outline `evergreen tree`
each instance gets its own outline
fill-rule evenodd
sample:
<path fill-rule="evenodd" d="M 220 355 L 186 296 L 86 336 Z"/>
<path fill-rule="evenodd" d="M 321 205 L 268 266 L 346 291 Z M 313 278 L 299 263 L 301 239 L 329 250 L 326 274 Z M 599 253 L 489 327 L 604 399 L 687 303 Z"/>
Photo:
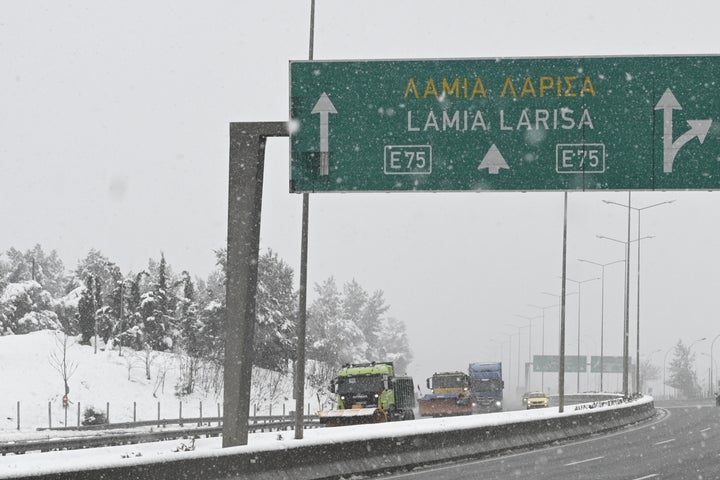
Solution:
<path fill-rule="evenodd" d="M 148 270 L 153 280 L 151 290 L 141 296 L 140 309 L 140 314 L 142 325 L 143 342 L 148 348 L 161 351 L 169 350 L 173 348 L 178 336 L 178 330 L 175 324 L 174 311 L 176 303 L 174 293 L 167 287 L 173 283 L 170 270 L 165 260 L 164 254 L 161 253 L 161 258 L 159 262 L 149 261 Z"/>
<path fill-rule="evenodd" d="M 161 251 L 161 257 L 158 270 L 156 291 L 157 305 L 157 309 L 160 316 L 167 316 L 169 309 L 169 302 L 168 279 L 167 264 L 163 253 Z"/>
<path fill-rule="evenodd" d="M 85 280 L 85 286 L 78 304 L 79 326 L 81 335 L 80 344 L 85 345 L 90 345 L 90 341 L 93 337 L 95 333 L 95 280 L 93 275 L 89 274 Z"/>
<path fill-rule="evenodd" d="M 413 358 L 406 332 L 405 323 L 394 318 L 389 318 L 383 322 L 381 334 L 378 343 L 378 348 L 379 356 L 384 360 L 393 362 L 395 367 L 395 373 L 402 374 L 407 371 L 407 367 Z"/>
<path fill-rule="evenodd" d="M 343 286 L 343 293 L 341 303 L 341 324 L 340 328 L 348 330 L 348 341 L 351 337 L 355 339 L 350 346 L 352 350 L 353 361 L 357 362 L 377 360 L 378 359 L 367 355 L 369 353 L 368 330 L 373 330 L 372 321 L 368 322 L 364 315 L 368 299 L 368 294 L 354 279 Z"/>
<path fill-rule="evenodd" d="M 682 397 L 687 399 L 700 397 L 700 388 L 698 384 L 696 374 L 692 367 L 695 357 L 683 343 L 680 339 L 675 347 L 674 356 L 670 364 L 670 371 L 669 378 L 666 384 L 671 387 L 676 389 Z"/>
<path fill-rule="evenodd" d="M 330 364 L 334 367 L 339 367 L 343 362 L 338 359 L 337 348 L 334 341 L 330 336 L 333 329 L 331 325 L 340 314 L 340 296 L 334 278 L 331 277 L 321 284 L 315 284 L 315 291 L 318 295 L 308 310 L 307 327 L 307 358 Z"/>
<path fill-rule="evenodd" d="M 336 369 L 347 363 L 366 361 L 365 355 L 366 345 L 363 333 L 355 323 L 343 316 L 342 305 L 342 298 L 337 288 L 334 278 L 332 276 L 322 284 L 314 286 L 318 296 L 312 304 L 309 310 L 308 321 L 308 357 L 331 365 Z"/>
<path fill-rule="evenodd" d="M 254 354 L 255 364 L 260 367 L 279 372 L 284 372 L 288 369 L 289 360 L 294 357 L 297 304 L 296 295 L 293 289 L 293 270 L 274 252 L 270 250 L 260 256 L 258 268 L 258 289 L 256 297 L 257 322 L 255 332 L 255 349 Z"/>
<path fill-rule="evenodd" d="M 143 279 L 150 275 L 144 270 L 138 273 L 130 276 L 131 280 L 129 281 L 130 285 L 130 291 L 127 299 L 128 303 L 127 307 L 129 312 L 136 312 L 140 310 L 141 304 L 141 299 L 144 288 Z"/>
<path fill-rule="evenodd" d="M 122 275 L 119 268 L 112 263 L 108 265 L 110 276 L 110 280 L 106 286 L 107 292 L 106 304 L 99 309 L 97 317 L 98 325 L 98 333 L 104 342 L 108 343 L 111 338 L 121 335 L 124 330 L 124 322 L 121 322 L 121 313 L 125 316 L 124 305 L 124 288 Z M 101 297 L 100 292 L 96 292 L 96 302 Z"/>
<path fill-rule="evenodd" d="M 94 276 L 95 289 L 101 292 L 109 292 L 114 281 L 113 276 L 113 270 L 118 267 L 98 250 L 91 249 L 85 257 L 79 261 L 74 274 L 81 279 L 85 279 L 89 275 Z M 98 309 L 104 304 L 104 298 L 98 298 Z"/>
<path fill-rule="evenodd" d="M 384 325 L 384 315 L 390 307 L 385 304 L 383 291 L 377 290 L 368 298 L 359 320 L 359 324 L 364 333 L 368 347 L 367 358 L 376 359 L 382 361 L 388 360 L 380 352 L 378 348 L 381 343 Z"/>
<path fill-rule="evenodd" d="M 181 363 L 181 377 L 175 391 L 180 395 L 192 394 L 195 389 L 197 375 L 202 358 L 206 351 L 202 329 L 203 331 L 202 318 L 198 312 L 198 306 L 195 300 L 195 287 L 188 271 L 182 271 L 181 280 L 175 285 L 182 288 L 182 294 L 177 297 L 177 310 L 175 317 L 179 325 L 179 344 L 186 356 Z"/>
<path fill-rule="evenodd" d="M 54 249 L 47 255 L 38 243 L 34 248 L 23 253 L 14 248 L 10 248 L 6 253 L 8 260 L 5 268 L 6 272 L 3 279 L 4 283 L 16 283 L 33 280 L 37 282 L 52 295 L 58 297 L 64 292 L 65 276 L 64 266 Z"/>
<path fill-rule="evenodd" d="M 382 291 L 375 291 L 370 297 L 363 288 L 354 280 L 344 285 L 342 296 L 338 291 L 334 280 L 331 276 L 325 283 L 314 286 L 318 296 L 309 308 L 308 325 L 308 358 L 323 362 L 335 370 L 344 364 L 371 361 L 392 361 L 397 372 L 404 372 L 412 359 L 404 323 L 396 319 L 387 319 L 383 317 L 389 308 L 385 303 Z"/>
<path fill-rule="evenodd" d="M 6 286 L 8 282 L 8 278 L 10 273 L 10 266 L 8 262 L 2 257 L 2 254 L 0 254 L 0 292 L 2 292 Z"/>

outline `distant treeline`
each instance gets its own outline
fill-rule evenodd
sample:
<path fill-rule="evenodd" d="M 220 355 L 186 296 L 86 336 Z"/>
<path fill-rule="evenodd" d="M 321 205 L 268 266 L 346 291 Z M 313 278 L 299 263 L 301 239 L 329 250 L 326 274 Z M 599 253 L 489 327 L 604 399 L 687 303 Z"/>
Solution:
<path fill-rule="evenodd" d="M 203 365 L 214 365 L 221 377 L 224 354 L 225 288 L 225 250 L 216 250 L 217 268 L 205 279 L 194 277 L 187 270 L 176 274 L 161 252 L 159 260 L 150 259 L 144 271 L 123 273 L 115 262 L 93 248 L 72 270 L 67 270 L 54 249 L 48 255 L 39 244 L 32 249 L 24 252 L 11 248 L 0 256 L 0 335 L 22 334 L 44 329 L 62 330 L 84 344 L 98 343 L 118 349 L 131 348 L 136 350 L 177 352 L 186 358 L 180 394 L 192 393 L 196 387 L 197 371 Z M 344 363 L 377 360 L 393 360 L 398 371 L 404 371 L 412 358 L 403 322 L 386 315 L 388 309 L 381 291 L 367 292 L 354 280 L 343 285 L 342 292 L 332 277 L 315 286 L 316 298 L 308 309 L 307 358 L 315 361 L 307 374 L 309 384 L 319 387 L 325 387 L 337 369 Z M 268 250 L 260 256 L 259 266 L 254 362 L 257 367 L 285 374 L 291 372 L 297 343 L 296 327 L 299 297 L 293 287 L 294 270 L 273 251 Z"/>

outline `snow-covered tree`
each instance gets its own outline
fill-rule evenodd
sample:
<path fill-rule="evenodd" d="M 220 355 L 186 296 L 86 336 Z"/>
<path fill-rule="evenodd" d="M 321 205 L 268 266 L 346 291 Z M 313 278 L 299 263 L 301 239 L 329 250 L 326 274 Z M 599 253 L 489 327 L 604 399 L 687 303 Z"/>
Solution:
<path fill-rule="evenodd" d="M 164 254 L 161 253 L 161 258 L 159 262 L 149 261 L 148 270 L 150 272 L 151 284 L 150 290 L 142 294 L 140 298 L 139 312 L 140 320 L 138 326 L 141 330 L 143 347 L 163 351 L 172 349 L 178 336 L 178 332 L 174 317 L 176 300 L 174 294 L 169 287 L 174 282 L 170 275 L 170 270 L 165 260 Z"/>
<path fill-rule="evenodd" d="M 13 334 L 22 334 L 44 329 L 55 329 L 61 327 L 56 313 L 52 310 L 53 306 L 52 297 L 37 281 L 30 280 L 7 284 L 0 294 L 0 335 Z"/>
<path fill-rule="evenodd" d="M 294 357 L 297 306 L 296 295 L 293 289 L 293 269 L 273 252 L 269 250 L 260 256 L 258 268 L 258 288 L 256 298 L 257 325 L 255 331 L 255 342 L 254 363 L 258 366 L 279 372 L 286 372 L 289 364 L 289 360 Z"/>
<path fill-rule="evenodd" d="M 78 316 L 81 338 L 79 343 L 83 345 L 90 345 L 90 340 L 94 337 L 96 329 L 96 320 L 95 315 L 96 311 L 95 292 L 95 276 L 89 273 L 85 279 L 85 286 L 82 291 L 78 306 Z"/>
<path fill-rule="evenodd" d="M 338 291 L 334 278 L 331 277 L 322 284 L 314 286 L 318 296 L 309 308 L 308 325 L 308 358 L 331 365 L 335 369 L 346 363 L 354 363 L 372 361 L 393 361 L 398 372 L 404 372 L 412 359 L 404 324 L 401 320 L 384 318 L 389 308 L 385 303 L 382 291 L 375 291 L 371 296 L 354 280 L 344 285 L 342 296 Z"/>
<path fill-rule="evenodd" d="M 341 317 L 343 325 L 354 325 L 361 335 L 356 335 L 358 344 L 353 346 L 356 352 L 354 361 L 369 361 L 378 359 L 368 356 L 369 343 L 368 341 L 372 334 L 368 335 L 375 327 L 371 325 L 373 320 L 367 318 L 363 318 L 368 298 L 367 293 L 354 279 L 343 285 L 343 293 L 341 303 Z"/>
<path fill-rule="evenodd" d="M 333 277 L 331 277 L 321 284 L 316 284 L 315 287 L 318 297 L 311 305 L 308 316 L 308 358 L 324 362 L 339 368 L 342 364 L 365 361 L 367 346 L 363 332 L 355 322 L 343 315 L 343 300 Z"/>
<path fill-rule="evenodd" d="M 385 320 L 384 314 L 388 311 L 389 306 L 385 304 L 383 291 L 377 290 L 370 296 L 365 304 L 359 319 L 359 327 L 363 330 L 368 347 L 367 358 L 376 359 L 383 361 L 387 360 L 379 350 L 379 347 L 382 343 L 383 332 Z"/>
<path fill-rule="evenodd" d="M 91 274 L 94 278 L 94 288 L 98 291 L 104 294 L 110 291 L 114 282 L 113 274 L 117 266 L 98 250 L 91 249 L 85 257 L 79 261 L 74 274 L 83 281 Z M 98 303 L 96 308 L 100 308 L 105 303 L 104 298 L 97 298 Z"/>
<path fill-rule="evenodd" d="M 23 252 L 11 247 L 6 253 L 8 260 L 5 268 L 6 272 L 3 279 L 7 283 L 15 283 L 32 280 L 38 282 L 43 289 L 58 297 L 64 293 L 65 277 L 64 265 L 54 249 L 47 255 L 38 243 L 31 249 Z"/>
<path fill-rule="evenodd" d="M 181 359 L 181 377 L 175 391 L 180 395 L 190 394 L 195 390 L 196 380 L 203 356 L 206 352 L 205 339 L 202 333 L 203 327 L 202 318 L 198 311 L 198 306 L 195 300 L 195 287 L 188 271 L 182 271 L 181 279 L 176 285 L 182 292 L 177 298 L 177 308 L 175 314 L 179 330 L 179 346 L 183 352 Z"/>
<path fill-rule="evenodd" d="M 383 322 L 381 334 L 378 340 L 378 355 L 382 360 L 391 361 L 394 363 L 396 373 L 403 374 L 407 371 L 407 367 L 413 358 L 408 339 L 404 322 L 394 318 L 388 318 Z"/>

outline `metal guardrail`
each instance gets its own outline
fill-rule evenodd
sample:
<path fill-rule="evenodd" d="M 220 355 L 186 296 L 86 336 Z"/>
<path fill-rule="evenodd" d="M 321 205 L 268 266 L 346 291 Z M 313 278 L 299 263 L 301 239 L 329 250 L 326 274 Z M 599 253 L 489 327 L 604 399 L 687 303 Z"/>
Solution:
<path fill-rule="evenodd" d="M 478 458 L 498 452 L 549 444 L 571 438 L 582 437 L 618 428 L 651 418 L 656 414 L 652 399 L 640 399 L 612 409 L 595 408 L 581 412 L 571 412 L 555 417 L 534 419 L 516 423 L 483 425 L 467 428 L 439 431 L 412 429 L 401 435 L 292 445 L 284 449 L 255 450 L 227 449 L 220 451 L 149 462 L 145 459 L 129 459 L 127 463 L 70 469 L 51 473 L 43 478 L 58 480 L 126 480 L 130 478 L 138 480 L 182 480 L 235 478 L 239 480 L 256 480 L 260 478 L 278 478 L 291 476 L 297 480 L 310 480 L 345 477 L 354 475 L 411 468 L 418 466 L 463 459 Z M 23 478 L 17 475 L 8 478 Z"/>
<path fill-rule="evenodd" d="M 195 438 L 203 436 L 218 436 L 221 432 L 223 427 L 200 427 L 191 429 L 171 430 L 156 432 L 124 433 L 113 433 L 106 435 L 99 435 L 45 439 L 20 440 L 0 443 L 0 454 L 5 455 L 10 453 L 19 454 L 37 451 L 41 452 L 110 446 L 169 440 L 181 438 Z"/>
<path fill-rule="evenodd" d="M 101 424 L 89 425 L 54 427 L 39 427 L 35 430 L 42 431 L 73 431 L 96 430 L 122 429 L 140 427 L 166 427 L 169 425 L 177 425 L 181 426 L 194 424 L 199 427 L 205 425 L 210 426 L 214 423 L 219 426 L 222 425 L 223 417 L 187 417 L 189 418 L 160 419 L 129 422 L 105 423 Z M 290 415 L 278 416 L 267 415 L 269 416 L 253 416 L 249 418 L 249 425 L 252 431 L 253 428 L 270 428 L 277 424 L 282 424 L 295 421 L 295 417 Z M 311 423 L 319 421 L 317 415 L 304 415 L 304 421 Z"/>
<path fill-rule="evenodd" d="M 6 442 L 0 442 L 0 455 L 19 454 L 36 451 L 43 452 L 58 450 L 67 450 L 160 441 L 178 439 L 184 439 L 217 436 L 222 433 L 222 426 L 194 426 L 196 427 L 169 429 L 159 431 L 110 433 L 47 439 L 23 439 Z M 295 421 L 293 417 L 261 416 L 250 418 L 249 432 L 284 431 L 295 429 Z M 37 430 L 46 431 L 90 431 L 150 427 L 158 426 L 157 420 L 154 421 L 130 422 L 72 427 L 42 428 Z M 216 417 L 202 418 L 167 419 L 161 422 L 162 426 L 204 422 L 221 423 L 222 419 Z M 318 428 L 320 424 L 317 416 L 307 416 L 304 422 L 304 428 Z"/>

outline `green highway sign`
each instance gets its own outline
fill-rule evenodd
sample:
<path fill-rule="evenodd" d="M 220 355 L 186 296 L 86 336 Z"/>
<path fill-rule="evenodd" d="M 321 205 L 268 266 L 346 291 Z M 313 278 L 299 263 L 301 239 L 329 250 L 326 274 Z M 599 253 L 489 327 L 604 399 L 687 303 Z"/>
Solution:
<path fill-rule="evenodd" d="M 624 356 L 602 356 L 602 373 L 623 373 L 623 364 Z M 601 373 L 601 356 L 591 356 L 591 373 Z"/>
<path fill-rule="evenodd" d="M 290 126 L 291 192 L 405 191 L 470 191 L 493 190 L 517 191 L 610 190 L 719 190 L 720 184 L 720 56 L 652 56 L 644 57 L 614 57 L 359 61 L 294 61 L 290 63 L 291 122 Z"/>
<path fill-rule="evenodd" d="M 558 355 L 533 355 L 533 372 L 559 372 L 560 358 Z M 587 372 L 587 356 L 577 356 L 565 355 L 565 373 L 576 372 Z"/>

